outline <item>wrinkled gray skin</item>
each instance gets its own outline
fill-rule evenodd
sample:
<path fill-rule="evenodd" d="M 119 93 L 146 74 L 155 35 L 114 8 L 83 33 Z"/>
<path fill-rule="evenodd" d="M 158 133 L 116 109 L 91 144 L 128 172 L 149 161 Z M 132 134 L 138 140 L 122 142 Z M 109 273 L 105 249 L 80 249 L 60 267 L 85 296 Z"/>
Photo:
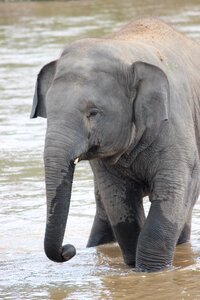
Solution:
<path fill-rule="evenodd" d="M 69 208 L 74 169 L 74 162 L 77 157 L 81 160 L 89 160 L 94 174 L 96 205 L 96 214 L 87 247 L 95 246 L 116 240 L 119 244 L 126 264 L 133 266 L 139 271 L 154 271 L 172 266 L 174 252 L 176 244 L 187 242 L 190 236 L 192 210 L 199 194 L 200 168 L 200 45 L 178 33 L 170 27 L 158 20 L 146 19 L 132 23 L 113 35 L 98 39 L 83 39 L 67 46 L 59 59 L 44 66 L 38 76 L 31 117 L 47 117 L 47 127 L 44 156 L 47 200 L 47 219 L 44 246 L 46 254 L 52 261 L 61 262 L 68 260 L 75 255 L 75 248 L 71 245 L 62 246 Z M 148 194 L 151 204 L 150 211 L 145 221 L 142 198 Z"/>

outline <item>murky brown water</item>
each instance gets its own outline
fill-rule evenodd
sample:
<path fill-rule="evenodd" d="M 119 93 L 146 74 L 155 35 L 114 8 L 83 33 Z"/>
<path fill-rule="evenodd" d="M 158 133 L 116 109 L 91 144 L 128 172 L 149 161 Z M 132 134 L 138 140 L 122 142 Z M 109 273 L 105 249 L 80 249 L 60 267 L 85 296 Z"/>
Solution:
<path fill-rule="evenodd" d="M 200 200 L 197 204 L 194 211 L 192 236 L 191 243 L 177 247 L 175 262 L 175 269 L 154 274 L 136 274 L 123 263 L 119 249 L 116 244 L 87 249 L 85 247 L 92 223 L 95 210 L 93 191 L 92 175 L 87 163 L 80 163 L 77 167 L 69 216 L 66 235 L 67 241 L 77 246 L 77 255 L 70 261 L 64 264 L 57 264 L 50 261 L 45 257 L 43 250 L 43 239 L 45 223 L 45 194 L 42 156 L 46 121 L 42 119 L 29 120 L 32 98 L 36 76 L 42 65 L 57 57 L 64 45 L 69 41 L 80 37 L 97 36 L 113 31 L 131 19 L 141 16 L 156 15 L 173 24 L 180 30 L 195 38 L 200 40 L 200 1 L 164 0 L 162 5 L 159 1 L 148 0 L 142 1 L 122 0 L 124 1 L 108 0 L 102 1 L 98 0 L 69 2 L 0 3 L 0 199 L 0 299 L 53 299 L 57 300 L 68 299 L 189 299 L 200 299 Z"/>

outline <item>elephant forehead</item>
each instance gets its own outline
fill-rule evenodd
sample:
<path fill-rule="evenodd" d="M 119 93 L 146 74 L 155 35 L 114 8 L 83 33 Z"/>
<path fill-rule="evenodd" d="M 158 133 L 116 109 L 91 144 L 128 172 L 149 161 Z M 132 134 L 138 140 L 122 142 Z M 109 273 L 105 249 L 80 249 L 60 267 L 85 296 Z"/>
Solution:
<path fill-rule="evenodd" d="M 108 71 L 106 68 L 105 70 L 103 66 L 99 67 L 98 64 L 92 63 L 90 65 L 83 62 L 80 63 L 76 62 L 75 64 L 71 63 L 70 65 L 66 64 L 61 66 L 60 68 L 58 65 L 54 80 L 57 81 L 63 81 L 81 85 L 88 84 L 93 84 L 98 83 L 98 85 L 104 83 L 104 84 L 109 81 L 115 81 L 114 71 L 113 71 L 111 67 Z"/>
<path fill-rule="evenodd" d="M 88 80 L 82 77 L 75 80 L 72 80 L 73 75 L 70 75 L 60 78 L 54 82 L 48 93 L 49 103 L 52 102 L 62 106 L 66 103 L 68 103 L 68 107 L 70 105 L 83 108 L 89 105 L 89 106 L 101 104 L 102 106 L 105 101 L 107 104 L 112 102 L 112 99 L 116 99 L 117 93 L 113 83 L 105 80 L 95 81 L 97 80 Z"/>
<path fill-rule="evenodd" d="M 53 84 L 52 89 L 57 91 L 57 95 L 59 94 L 61 97 L 65 95 L 74 98 L 72 99 L 79 98 L 86 99 L 106 96 L 111 95 L 116 96 L 117 93 L 119 93 L 120 87 L 118 82 L 114 75 L 110 73 L 104 72 L 100 70 L 93 70 L 89 72 L 77 72 L 72 69 L 60 75 L 57 75 L 54 80 Z"/>
<path fill-rule="evenodd" d="M 56 73 L 55 78 L 64 77 L 62 76 L 67 76 L 73 80 L 77 78 L 80 80 L 88 80 L 99 79 L 103 80 L 106 76 L 110 75 L 114 78 L 116 76 L 116 72 L 120 70 L 120 71 L 125 70 L 124 62 L 123 64 L 120 59 L 108 51 L 103 50 L 98 48 L 93 49 L 93 48 L 81 54 L 76 52 L 72 53 L 71 52 L 66 55 L 60 57 L 57 64 Z"/>
<path fill-rule="evenodd" d="M 85 57 L 81 60 L 79 59 L 75 59 L 69 60 L 69 56 L 61 59 L 58 64 L 54 80 L 51 89 L 51 93 L 56 100 L 57 104 L 59 101 L 63 106 L 63 102 L 73 103 L 73 106 L 77 101 L 77 105 L 82 105 L 86 102 L 95 103 L 94 104 L 113 103 L 113 99 L 121 98 L 123 96 L 124 92 L 122 85 L 119 84 L 119 79 L 115 71 L 111 66 L 101 65 L 99 63 L 95 63 L 91 58 Z"/>
<path fill-rule="evenodd" d="M 95 68 L 98 63 L 96 59 L 92 59 L 89 54 L 80 55 L 75 52 L 64 56 L 61 56 L 57 63 L 56 77 L 59 77 L 67 75 L 65 74 L 70 72 L 72 73 L 79 74 L 81 73 L 88 77 L 90 74 Z"/>

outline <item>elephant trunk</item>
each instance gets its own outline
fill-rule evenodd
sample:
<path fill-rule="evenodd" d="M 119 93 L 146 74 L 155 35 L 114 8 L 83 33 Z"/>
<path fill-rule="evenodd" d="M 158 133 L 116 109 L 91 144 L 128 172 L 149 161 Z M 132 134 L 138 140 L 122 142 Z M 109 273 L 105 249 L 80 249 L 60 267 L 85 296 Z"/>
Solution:
<path fill-rule="evenodd" d="M 61 262 L 69 260 L 76 254 L 76 250 L 73 245 L 68 245 L 62 246 L 69 209 L 71 195 L 71 191 L 74 171 L 75 147 L 73 142 L 74 138 L 63 138 L 63 134 L 61 134 L 57 131 L 49 133 L 47 131 L 44 156 L 46 189 L 47 203 L 47 210 L 46 229 L 44 243 L 45 252 L 48 258 L 56 262 Z"/>

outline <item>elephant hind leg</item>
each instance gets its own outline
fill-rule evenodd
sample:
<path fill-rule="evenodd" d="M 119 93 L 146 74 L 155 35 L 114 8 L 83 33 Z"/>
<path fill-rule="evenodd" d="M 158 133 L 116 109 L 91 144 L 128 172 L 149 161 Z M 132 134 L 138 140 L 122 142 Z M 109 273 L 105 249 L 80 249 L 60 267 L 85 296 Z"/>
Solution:
<path fill-rule="evenodd" d="M 96 209 L 96 213 L 90 235 L 87 245 L 87 247 L 92 247 L 116 241 L 115 240 L 115 239 L 112 228 L 109 221 L 106 213 L 102 203 L 100 193 L 97 187 L 97 185 L 95 182 L 95 189 Z"/>
<path fill-rule="evenodd" d="M 200 187 L 199 182 L 199 176 L 196 176 L 196 170 L 195 168 L 193 174 L 192 174 L 194 178 L 189 185 L 188 192 L 188 199 L 190 196 L 190 202 L 191 204 L 186 221 L 179 237 L 177 244 L 181 244 L 189 241 L 190 239 L 191 231 L 192 213 L 194 205 L 198 199 Z"/>
<path fill-rule="evenodd" d="M 108 220 L 101 220 L 97 213 L 95 217 L 94 221 L 90 235 L 87 245 L 87 247 L 91 247 L 112 242 L 116 241 L 110 224 Z"/>
<path fill-rule="evenodd" d="M 186 222 L 182 230 L 178 240 L 177 243 L 177 245 L 188 242 L 190 240 L 191 228 L 192 214 L 192 210 L 191 210 L 188 215 L 187 221 Z"/>

